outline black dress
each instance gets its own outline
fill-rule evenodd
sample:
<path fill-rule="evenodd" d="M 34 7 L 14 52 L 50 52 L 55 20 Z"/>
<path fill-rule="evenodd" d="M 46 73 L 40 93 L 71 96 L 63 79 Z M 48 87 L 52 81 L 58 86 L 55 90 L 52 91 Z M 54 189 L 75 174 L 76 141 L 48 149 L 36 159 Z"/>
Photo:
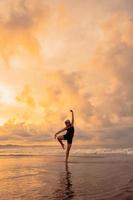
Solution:
<path fill-rule="evenodd" d="M 64 136 L 64 140 L 67 140 L 67 143 L 72 144 L 72 142 L 74 134 L 74 127 L 73 126 L 69 126 L 71 127 L 67 128 L 67 131 L 65 135 Z"/>

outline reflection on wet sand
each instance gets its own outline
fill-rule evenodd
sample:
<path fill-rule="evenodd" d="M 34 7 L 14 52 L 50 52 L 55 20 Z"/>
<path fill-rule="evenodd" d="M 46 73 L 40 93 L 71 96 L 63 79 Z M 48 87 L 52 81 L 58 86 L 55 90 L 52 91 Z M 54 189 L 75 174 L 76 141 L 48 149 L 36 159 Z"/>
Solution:
<path fill-rule="evenodd" d="M 65 172 L 63 172 L 60 176 L 60 178 L 58 188 L 54 193 L 54 199 L 67 200 L 71 200 L 73 199 L 75 195 L 74 194 L 72 181 L 72 177 L 71 177 L 72 175 L 69 169 L 69 167 L 67 163 L 65 166 Z"/>

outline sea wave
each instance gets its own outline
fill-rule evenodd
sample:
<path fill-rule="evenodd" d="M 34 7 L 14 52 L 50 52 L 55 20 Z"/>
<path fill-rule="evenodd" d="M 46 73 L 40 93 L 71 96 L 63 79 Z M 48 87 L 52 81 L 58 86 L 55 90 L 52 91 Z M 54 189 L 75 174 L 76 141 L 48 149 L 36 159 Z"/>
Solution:
<path fill-rule="evenodd" d="M 73 150 L 73 153 L 84 154 L 133 154 L 133 148 L 126 148 L 120 149 L 122 148 L 117 149 L 107 148 L 99 148 L 95 149 L 79 149 Z"/>
<path fill-rule="evenodd" d="M 19 148 L 8 148 L 0 149 L 0 156 L 6 156 L 10 155 L 17 156 L 33 156 L 50 155 L 56 155 L 61 156 L 64 152 L 61 148 L 55 147 L 56 148 L 50 147 L 38 147 L 30 148 L 23 147 Z M 79 148 L 75 147 L 77 148 L 72 148 L 71 153 L 71 155 L 76 156 L 82 156 L 95 155 L 116 154 L 133 155 L 133 148 L 115 148 L 117 149 L 111 148 L 94 148 L 96 149 L 88 148 Z"/>

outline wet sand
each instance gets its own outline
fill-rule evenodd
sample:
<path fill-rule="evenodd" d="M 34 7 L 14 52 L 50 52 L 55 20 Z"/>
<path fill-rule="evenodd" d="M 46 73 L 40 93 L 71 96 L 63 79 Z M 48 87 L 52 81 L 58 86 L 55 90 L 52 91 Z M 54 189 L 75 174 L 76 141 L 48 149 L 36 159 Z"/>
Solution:
<path fill-rule="evenodd" d="M 0 166 L 0 200 L 67 200 L 128 200 L 133 200 L 133 156 L 127 155 L 115 155 L 88 156 L 84 157 L 80 156 L 71 156 L 69 164 L 65 166 L 64 157 L 60 156 L 22 156 L 0 156 L 1 163 Z"/>

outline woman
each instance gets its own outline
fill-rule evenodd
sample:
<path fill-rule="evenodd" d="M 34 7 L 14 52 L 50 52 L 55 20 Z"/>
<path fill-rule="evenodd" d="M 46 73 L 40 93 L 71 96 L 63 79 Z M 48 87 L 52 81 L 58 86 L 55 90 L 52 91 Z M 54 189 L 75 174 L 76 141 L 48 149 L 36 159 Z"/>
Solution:
<path fill-rule="evenodd" d="M 74 114 L 73 110 L 70 110 L 70 111 L 72 114 L 72 119 L 71 123 L 70 120 L 66 120 L 65 123 L 66 127 L 59 131 L 55 134 L 55 138 L 58 137 L 57 138 L 63 149 L 65 149 L 64 146 L 64 144 L 62 140 L 67 140 L 67 144 L 66 157 L 66 162 L 68 162 L 69 152 L 71 148 L 74 134 Z M 65 132 L 63 131 L 67 131 L 65 135 L 63 135 L 57 137 L 57 135 L 62 132 Z"/>

